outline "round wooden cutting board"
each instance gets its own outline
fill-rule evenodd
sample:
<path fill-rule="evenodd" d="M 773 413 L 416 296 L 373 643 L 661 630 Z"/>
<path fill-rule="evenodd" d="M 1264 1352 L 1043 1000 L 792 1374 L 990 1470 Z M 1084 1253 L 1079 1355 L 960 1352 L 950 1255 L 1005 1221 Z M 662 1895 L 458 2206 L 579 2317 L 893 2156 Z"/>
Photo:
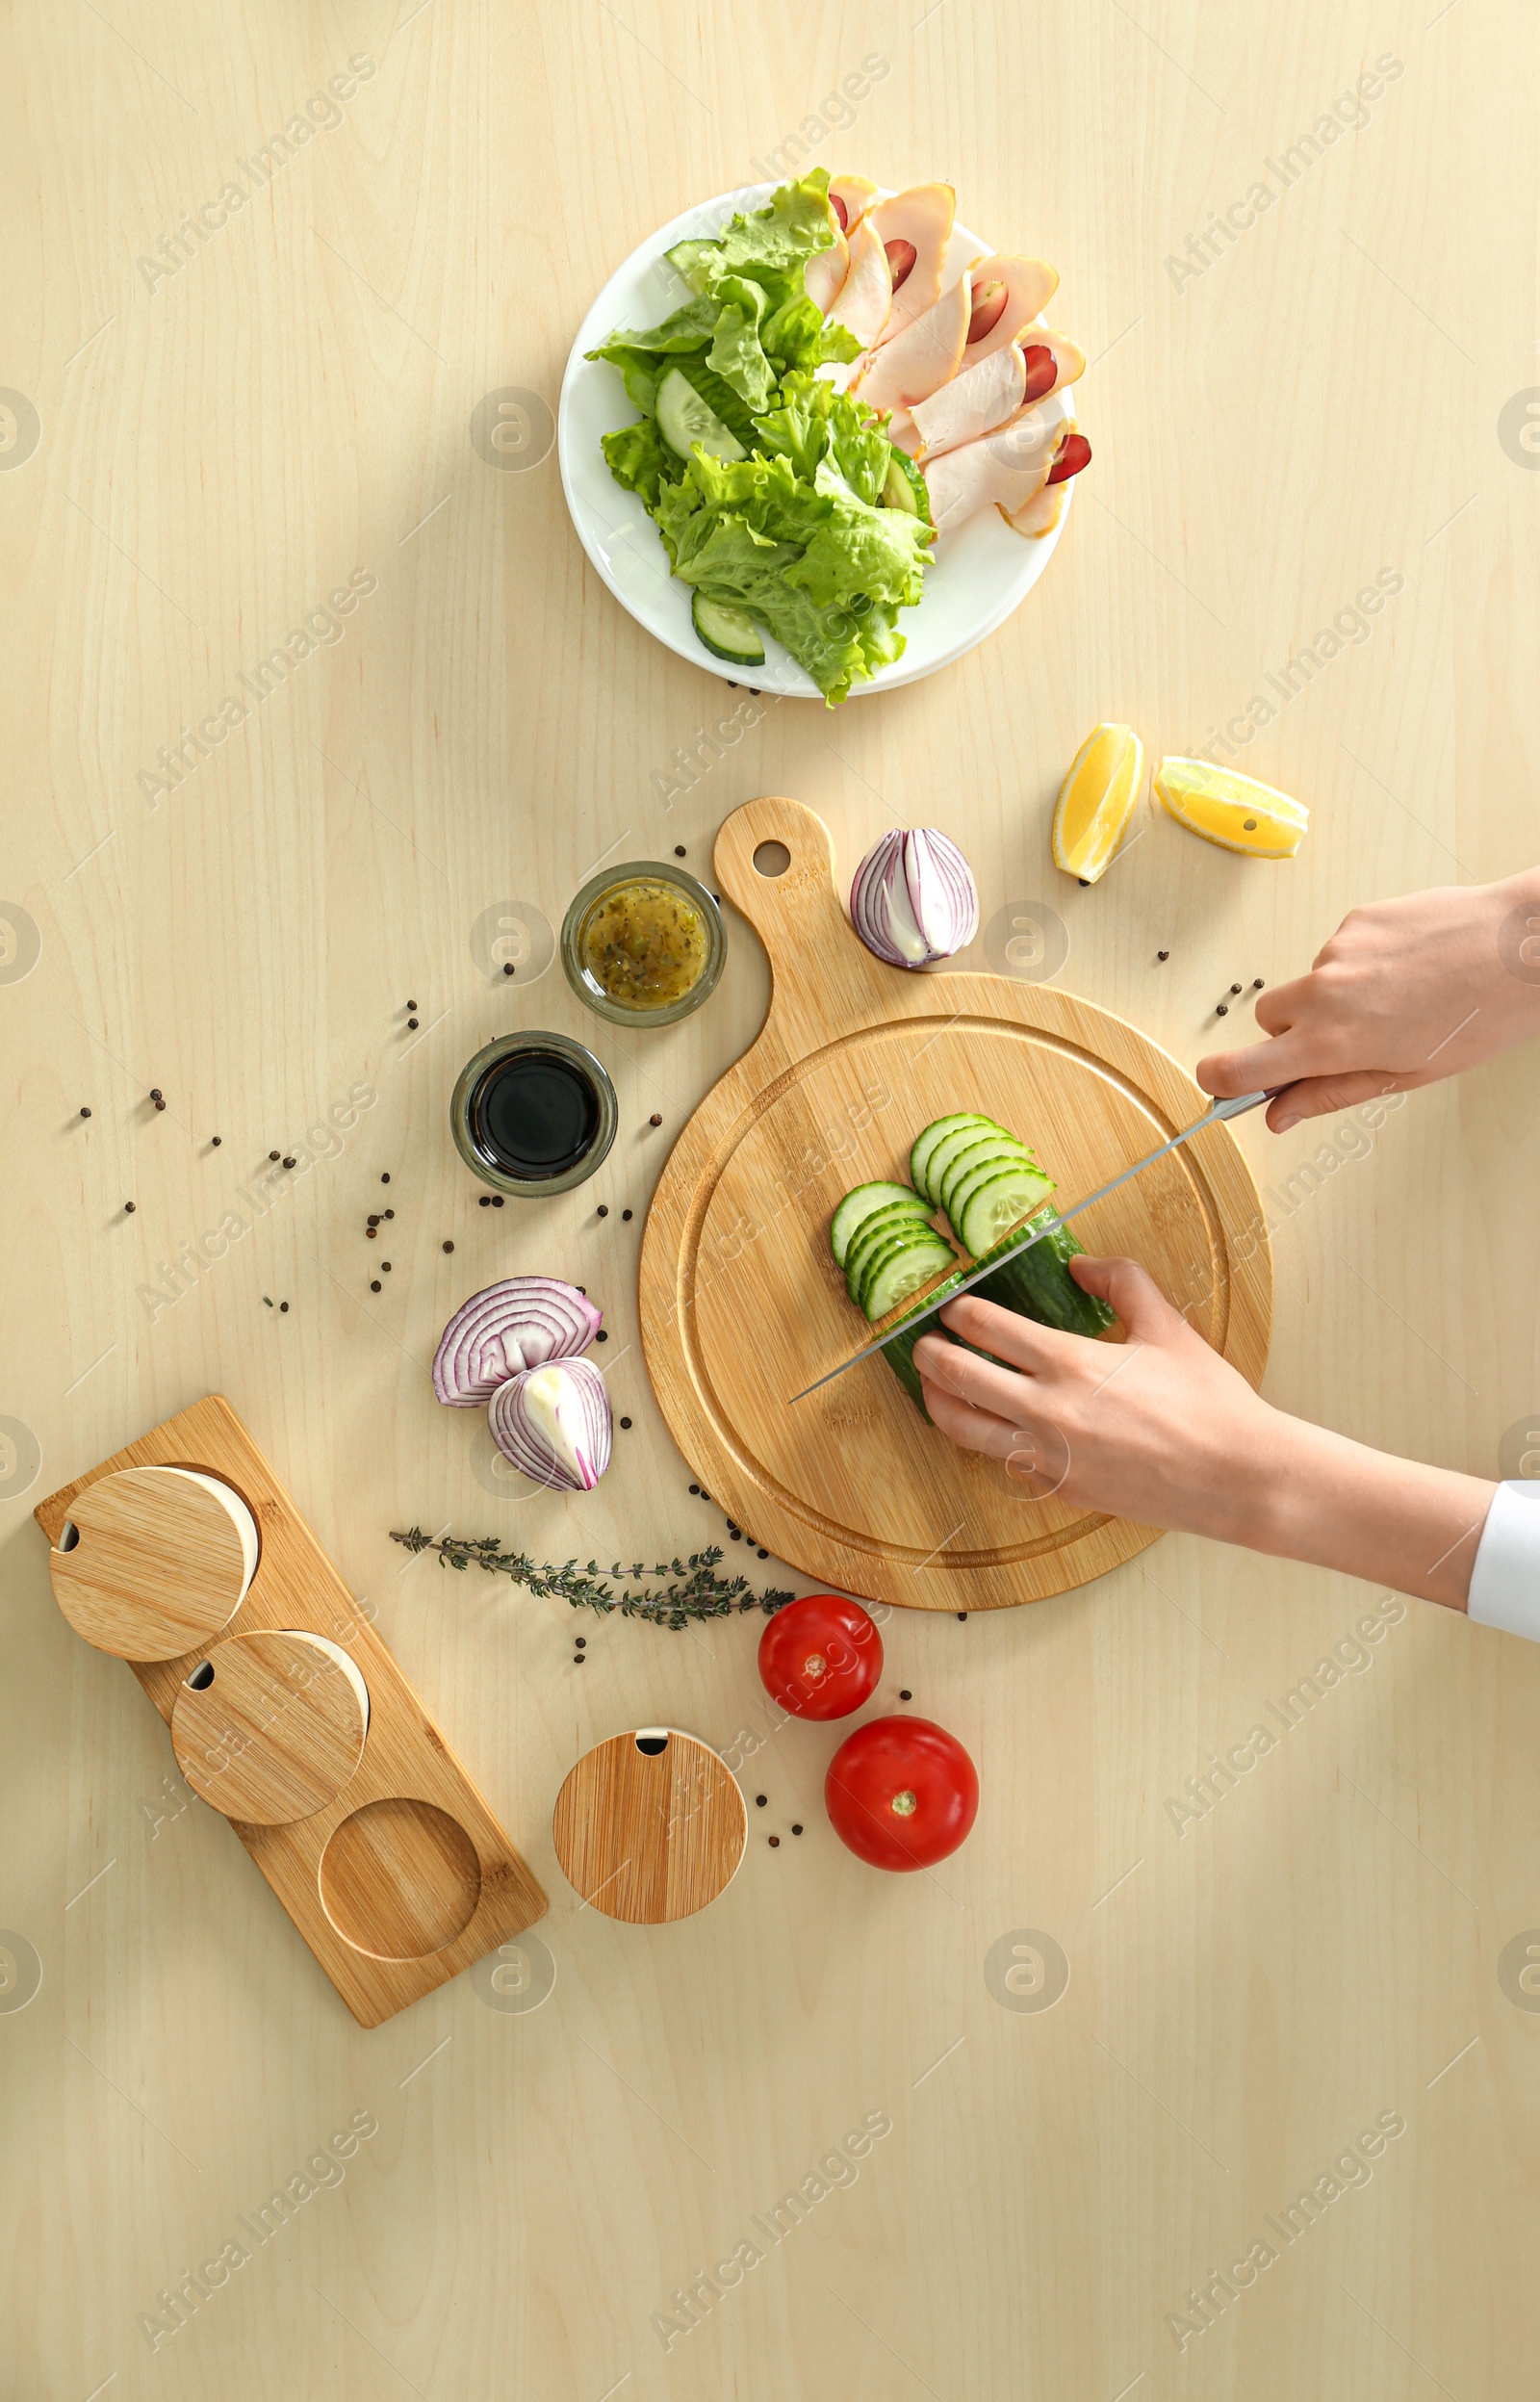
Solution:
<path fill-rule="evenodd" d="M 647 1221 L 640 1261 L 640 1328 L 651 1382 L 681 1454 L 744 1533 L 803 1572 L 863 1597 L 940 1611 L 1003 1607 L 1061 1592 L 1104 1573 L 1157 1539 L 1157 1530 L 1022 1493 L 1000 1465 L 960 1451 L 919 1415 L 885 1360 L 875 1357 L 792 1408 L 790 1397 L 870 1337 L 828 1249 L 829 1218 L 849 1187 L 878 1177 L 908 1181 L 908 1151 L 918 1130 L 938 1115 L 970 1108 L 999 1119 L 1039 1153 L 1066 1207 L 1203 1114 L 1208 1097 L 1159 1046 L 1115 1015 L 1051 987 L 985 974 L 914 973 L 880 964 L 855 935 L 835 890 L 832 842 L 822 820 L 789 798 L 759 797 L 725 822 L 713 851 L 718 887 L 753 923 L 770 957 L 773 994 L 761 1035 L 694 1112 L 664 1169 Z M 1257 1190 L 1228 1127 L 1216 1125 L 1074 1222 L 1087 1251 L 1134 1255 L 1198 1330 L 1255 1384 L 1265 1367 L 1271 1308 L 1271 1257 Z"/>

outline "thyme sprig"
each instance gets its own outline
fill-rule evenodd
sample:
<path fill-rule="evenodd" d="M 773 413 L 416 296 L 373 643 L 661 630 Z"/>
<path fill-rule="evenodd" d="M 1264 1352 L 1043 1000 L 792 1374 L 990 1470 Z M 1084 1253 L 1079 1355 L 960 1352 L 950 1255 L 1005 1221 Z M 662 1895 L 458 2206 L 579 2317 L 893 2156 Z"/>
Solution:
<path fill-rule="evenodd" d="M 744 1576 L 723 1577 L 716 1572 L 723 1551 L 717 1546 L 648 1569 L 639 1562 L 628 1568 L 617 1563 L 605 1573 L 592 1559 L 581 1571 L 574 1559 L 560 1565 L 539 1564 L 520 1551 L 502 1551 L 497 1537 L 434 1539 L 416 1527 L 390 1537 L 413 1554 L 435 1552 L 439 1565 L 465 1571 L 473 1563 L 486 1572 L 506 1574 L 537 1596 L 565 1598 L 572 1607 L 638 1618 L 677 1631 L 696 1622 L 757 1611 L 768 1616 L 796 1597 L 792 1591 L 770 1588 L 757 1594 Z M 658 1588 L 648 1587 L 649 1578 L 674 1580 Z M 606 1578 L 622 1585 L 618 1595 Z"/>

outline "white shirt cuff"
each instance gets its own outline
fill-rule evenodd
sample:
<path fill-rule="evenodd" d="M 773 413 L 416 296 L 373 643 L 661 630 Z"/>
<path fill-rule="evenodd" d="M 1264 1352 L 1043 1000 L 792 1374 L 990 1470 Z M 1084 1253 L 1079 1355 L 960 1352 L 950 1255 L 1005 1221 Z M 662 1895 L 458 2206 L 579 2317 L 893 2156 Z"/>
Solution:
<path fill-rule="evenodd" d="M 1471 1620 L 1540 1641 L 1540 1479 L 1500 1484 L 1490 1509 L 1473 1570 L 1467 1608 Z"/>

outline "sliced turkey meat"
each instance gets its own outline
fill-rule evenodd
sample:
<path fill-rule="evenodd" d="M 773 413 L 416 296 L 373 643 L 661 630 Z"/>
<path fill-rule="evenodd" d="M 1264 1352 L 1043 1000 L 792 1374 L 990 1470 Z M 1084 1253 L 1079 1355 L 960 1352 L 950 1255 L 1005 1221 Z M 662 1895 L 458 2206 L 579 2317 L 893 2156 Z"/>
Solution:
<path fill-rule="evenodd" d="M 955 378 L 965 340 L 970 305 L 966 275 L 960 278 L 932 307 L 876 349 L 854 387 L 855 395 L 874 410 L 911 409 Z"/>
<path fill-rule="evenodd" d="M 849 263 L 844 281 L 826 314 L 832 321 L 845 325 L 864 349 L 877 345 L 888 322 L 892 298 L 890 270 L 882 243 L 865 216 L 857 226 L 848 243 Z"/>
<path fill-rule="evenodd" d="M 951 186 L 937 183 L 911 187 L 873 205 L 862 222 L 872 225 L 884 246 L 892 283 L 892 310 L 884 339 L 893 339 L 936 303 L 941 294 L 942 267 L 955 218 L 955 192 Z"/>

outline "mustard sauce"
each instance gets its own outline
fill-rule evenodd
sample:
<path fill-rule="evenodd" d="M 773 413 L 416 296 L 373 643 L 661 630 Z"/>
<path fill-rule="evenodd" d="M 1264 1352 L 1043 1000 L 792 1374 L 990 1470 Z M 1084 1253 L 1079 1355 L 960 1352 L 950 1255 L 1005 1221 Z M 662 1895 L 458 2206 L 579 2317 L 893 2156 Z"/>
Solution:
<path fill-rule="evenodd" d="M 704 916 L 687 894 L 667 883 L 638 878 L 601 894 L 583 917 L 577 940 L 580 964 L 612 1003 L 640 1013 L 675 1005 L 693 989 L 706 967 L 709 947 L 708 931 Z"/>

